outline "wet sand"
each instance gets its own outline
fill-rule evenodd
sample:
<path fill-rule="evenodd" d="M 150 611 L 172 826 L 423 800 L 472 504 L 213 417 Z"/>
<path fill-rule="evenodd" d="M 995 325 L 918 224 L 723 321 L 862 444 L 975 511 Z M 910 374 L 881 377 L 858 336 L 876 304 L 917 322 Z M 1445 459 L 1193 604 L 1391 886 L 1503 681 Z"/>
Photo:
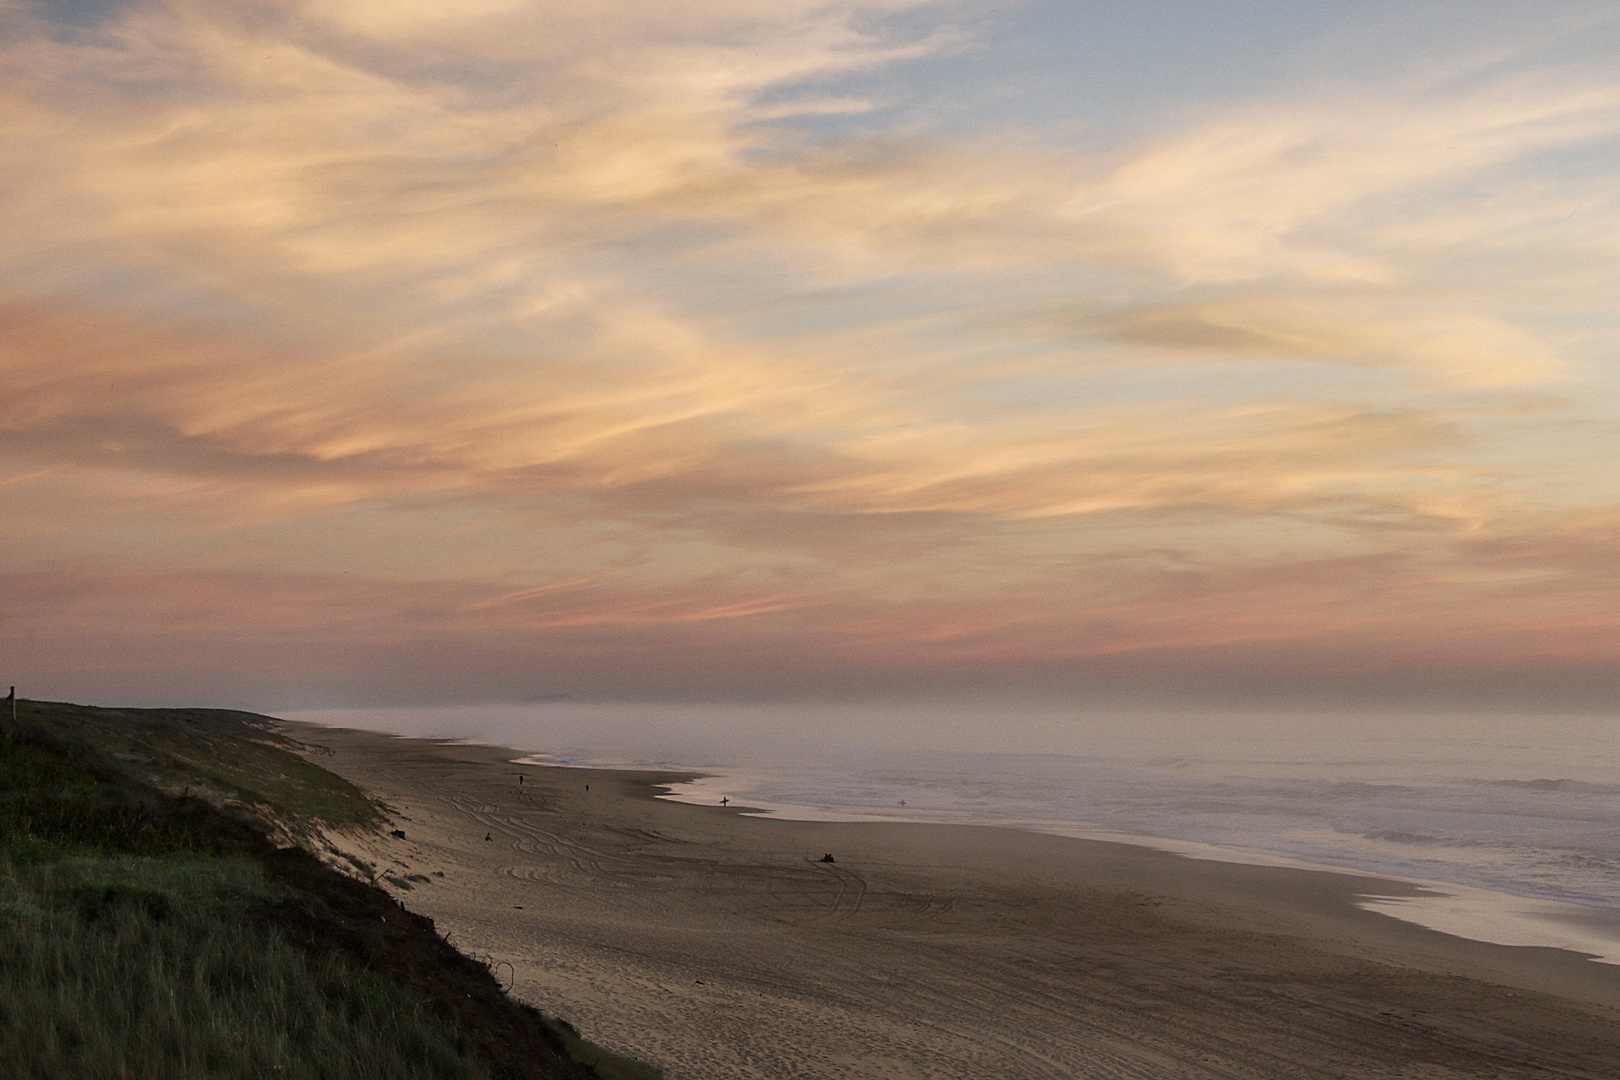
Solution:
<path fill-rule="evenodd" d="M 289 734 L 332 751 L 317 760 L 385 801 L 406 838 L 346 836 L 336 842 L 412 887 L 394 890 L 409 908 L 431 916 L 464 952 L 491 957 L 519 996 L 576 1024 L 589 1039 L 664 1067 L 672 1080 L 1092 1078 L 1612 1078 L 1620 1075 L 1620 969 L 1555 949 L 1501 947 L 1450 936 L 1354 907 L 1358 894 L 1410 895 L 1412 886 L 1351 875 L 1195 860 L 1147 848 L 989 827 L 781 821 L 655 799 L 656 785 L 688 776 L 511 765 L 518 752 L 288 724 Z"/>

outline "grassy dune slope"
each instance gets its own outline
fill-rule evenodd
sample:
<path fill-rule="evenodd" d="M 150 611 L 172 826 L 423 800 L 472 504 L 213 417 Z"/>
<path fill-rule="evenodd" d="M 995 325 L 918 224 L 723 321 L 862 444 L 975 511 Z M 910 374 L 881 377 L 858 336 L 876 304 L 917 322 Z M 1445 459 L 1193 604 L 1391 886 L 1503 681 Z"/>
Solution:
<path fill-rule="evenodd" d="M 348 781 L 297 755 L 299 745 L 276 731 L 270 719 L 247 712 L 198 709 L 112 709 L 27 701 L 18 704 L 23 728 L 108 770 L 170 794 L 193 794 L 248 811 L 257 817 L 296 826 L 299 822 L 369 825 L 383 820 L 378 808 Z"/>
<path fill-rule="evenodd" d="M 294 745 L 251 714 L 201 710 L 115 710 L 21 701 L 17 723 L 0 722 L 0 1076 L 165 1079 L 250 1075 L 298 1078 L 651 1078 L 655 1071 L 608 1057 L 595 1069 L 596 1050 L 567 1028 L 508 998 L 488 970 L 449 947 L 423 919 L 371 885 L 337 874 L 299 847 L 277 847 L 269 836 L 319 825 L 380 823 L 379 811 L 354 786 L 297 756 Z"/>

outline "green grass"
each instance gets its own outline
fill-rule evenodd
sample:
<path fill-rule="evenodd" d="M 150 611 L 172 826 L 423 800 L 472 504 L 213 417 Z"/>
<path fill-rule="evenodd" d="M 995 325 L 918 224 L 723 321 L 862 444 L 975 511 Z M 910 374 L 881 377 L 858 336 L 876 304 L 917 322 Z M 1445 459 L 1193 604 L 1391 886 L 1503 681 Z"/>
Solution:
<path fill-rule="evenodd" d="M 336 954 L 317 955 L 288 941 L 269 915 L 278 896 L 236 832 L 203 806 L 144 790 L 119 772 L 143 773 L 198 754 L 176 754 L 171 719 L 132 724 L 122 717 L 72 732 L 59 711 L 50 724 L 0 736 L 0 1076 L 185 1080 L 226 1076 L 306 1078 L 485 1078 L 485 1068 L 458 1047 L 455 1032 L 383 978 Z M 276 759 L 256 748 L 262 732 L 249 728 L 233 739 L 209 738 L 207 744 L 242 743 L 232 761 L 255 761 L 261 776 Z M 110 745 L 93 742 L 111 721 L 130 725 Z M 305 785 L 304 789 L 333 790 L 334 784 Z M 304 763 L 277 745 L 275 754 Z"/>
<path fill-rule="evenodd" d="M 44 702 L 20 702 L 20 711 L 26 730 L 49 739 L 82 759 L 176 794 L 187 791 L 237 805 L 286 827 L 305 822 L 370 825 L 382 821 L 380 809 L 351 783 L 299 755 L 302 745 L 276 731 L 268 718 L 229 710 L 179 709 L 113 709 Z"/>
<path fill-rule="evenodd" d="M 380 809 L 351 784 L 299 756 L 300 745 L 278 734 L 268 717 L 211 710 L 121 710 L 24 701 L 17 722 L 0 717 L 0 1077 L 122 1080 L 259 1077 L 337 1080 L 536 1077 L 658 1080 L 659 1071 L 597 1048 L 568 1026 L 507 1000 L 488 971 L 450 949 L 423 919 L 416 924 L 382 891 L 339 876 L 303 852 L 277 850 L 269 835 L 303 834 L 318 824 L 379 825 Z M 405 889 L 432 879 L 412 873 L 389 881 Z"/>
<path fill-rule="evenodd" d="M 67 858 L 22 866 L 0 853 L 0 1076 L 23 1078 L 198 1080 L 205 1077 L 254 1077 L 455 1080 L 487 1077 L 482 1066 L 458 1048 L 454 1032 L 381 977 L 331 954 L 318 958 L 288 942 L 267 920 L 242 917 L 273 898 L 259 865 L 247 859 Z"/>
<path fill-rule="evenodd" d="M 72 853 L 113 853 L 155 855 L 181 852 L 216 853 L 223 841 L 216 827 L 198 816 L 176 813 L 152 795 L 144 795 L 101 775 L 37 740 L 11 737 L 0 739 L 0 832 L 11 860 L 26 862 Z"/>

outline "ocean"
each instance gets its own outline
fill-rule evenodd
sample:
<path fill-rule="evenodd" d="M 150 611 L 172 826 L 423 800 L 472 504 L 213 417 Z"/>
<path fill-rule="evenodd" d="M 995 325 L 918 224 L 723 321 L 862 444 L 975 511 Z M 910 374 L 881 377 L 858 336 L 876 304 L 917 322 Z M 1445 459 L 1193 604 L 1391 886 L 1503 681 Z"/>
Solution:
<path fill-rule="evenodd" d="M 285 713 L 289 719 L 513 746 L 543 764 L 678 769 L 706 774 L 671 791 L 675 800 L 714 804 L 723 797 L 769 815 L 800 818 L 993 824 L 1168 848 L 1194 857 L 1340 869 L 1428 884 L 1429 895 L 1411 899 L 1378 897 L 1371 884 L 1365 906 L 1445 931 L 1499 943 L 1569 948 L 1620 963 L 1620 717 L 1562 716 L 1226 715 L 1182 713 L 1101 713 L 999 705 L 675 706 L 545 702 L 532 705 Z"/>

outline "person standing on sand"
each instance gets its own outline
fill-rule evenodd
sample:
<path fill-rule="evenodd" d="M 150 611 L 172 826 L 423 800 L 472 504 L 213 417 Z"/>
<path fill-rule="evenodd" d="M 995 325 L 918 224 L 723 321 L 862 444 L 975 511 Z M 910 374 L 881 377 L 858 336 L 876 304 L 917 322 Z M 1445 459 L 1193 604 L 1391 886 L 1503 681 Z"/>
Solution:
<path fill-rule="evenodd" d="M 727 806 L 729 803 L 729 797 L 723 797 L 720 803 L 723 806 Z"/>

